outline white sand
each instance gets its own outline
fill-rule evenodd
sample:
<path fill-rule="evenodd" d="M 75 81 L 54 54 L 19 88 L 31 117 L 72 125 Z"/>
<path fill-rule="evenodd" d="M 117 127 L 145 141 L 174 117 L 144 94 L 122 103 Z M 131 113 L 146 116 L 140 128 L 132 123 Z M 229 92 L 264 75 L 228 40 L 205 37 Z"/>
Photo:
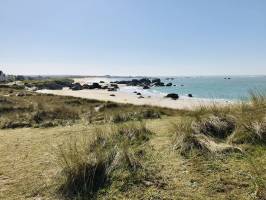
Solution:
<path fill-rule="evenodd" d="M 124 92 L 119 90 L 115 92 L 110 92 L 106 90 L 97 89 L 91 90 L 83 90 L 73 91 L 67 88 L 62 89 L 64 90 L 41 90 L 37 92 L 66 96 L 70 96 L 83 98 L 100 100 L 105 101 L 111 101 L 121 103 L 126 103 L 138 105 L 148 105 L 164 107 L 176 109 L 194 109 L 199 106 L 207 106 L 215 104 L 221 106 L 230 104 L 233 102 L 229 102 L 220 100 L 205 100 L 193 98 L 181 98 L 177 100 L 174 100 L 160 96 L 152 96 L 142 95 L 144 98 L 139 99 L 137 94 L 133 93 Z M 85 78 L 87 79 L 75 79 L 75 82 L 79 82 L 82 84 L 95 81 L 95 79 L 91 79 Z M 120 89 L 125 86 L 120 85 Z M 108 79 L 103 81 L 108 82 Z M 113 94 L 116 96 L 109 96 Z M 96 80 L 99 81 L 99 79 Z"/>

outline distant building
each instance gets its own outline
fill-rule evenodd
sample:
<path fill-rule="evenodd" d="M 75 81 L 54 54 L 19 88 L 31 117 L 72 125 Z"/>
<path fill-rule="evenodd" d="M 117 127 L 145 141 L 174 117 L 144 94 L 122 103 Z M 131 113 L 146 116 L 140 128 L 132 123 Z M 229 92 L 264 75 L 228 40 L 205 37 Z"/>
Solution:
<path fill-rule="evenodd" d="M 2 81 L 6 81 L 6 76 L 1 70 L 0 73 L 0 79 L 1 83 Z"/>

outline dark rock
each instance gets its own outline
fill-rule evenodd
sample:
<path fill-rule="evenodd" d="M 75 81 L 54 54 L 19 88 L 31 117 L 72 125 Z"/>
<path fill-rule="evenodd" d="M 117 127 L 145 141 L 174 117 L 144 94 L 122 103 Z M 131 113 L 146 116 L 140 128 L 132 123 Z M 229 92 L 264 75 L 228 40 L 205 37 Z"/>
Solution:
<path fill-rule="evenodd" d="M 103 88 L 101 89 L 108 89 L 108 86 L 106 85 L 101 87 Z"/>
<path fill-rule="evenodd" d="M 154 80 L 153 78 L 151 82 L 154 83 L 161 83 L 161 80 L 159 78 L 155 78 Z"/>
<path fill-rule="evenodd" d="M 82 89 L 90 89 L 90 86 L 88 84 L 84 84 L 82 87 Z"/>
<path fill-rule="evenodd" d="M 135 93 L 137 93 L 137 91 L 132 92 Z"/>
<path fill-rule="evenodd" d="M 115 88 L 108 88 L 108 91 L 117 91 L 117 89 Z"/>
<path fill-rule="evenodd" d="M 139 99 L 144 98 L 143 96 L 140 96 L 138 97 Z"/>
<path fill-rule="evenodd" d="M 164 84 L 165 83 L 161 82 L 162 81 L 158 78 L 154 79 L 152 81 L 152 86 L 161 87 L 159 86 L 164 86 Z"/>
<path fill-rule="evenodd" d="M 173 83 L 167 83 L 166 86 L 168 86 L 168 87 L 173 85 L 171 84 Z"/>
<path fill-rule="evenodd" d="M 181 88 L 182 87 L 185 85 L 181 84 Z"/>
<path fill-rule="evenodd" d="M 110 94 L 110 96 L 115 97 L 113 96 L 117 96 L 114 94 Z"/>
<path fill-rule="evenodd" d="M 100 84 L 95 82 L 95 83 L 92 84 L 93 89 L 101 89 L 101 85 Z"/>
<path fill-rule="evenodd" d="M 166 98 L 171 98 L 175 100 L 179 98 L 179 95 L 175 93 L 171 93 L 167 94 Z"/>
<path fill-rule="evenodd" d="M 118 89 L 120 87 L 116 84 L 113 83 L 109 85 L 111 85 L 111 86 Z"/>
<path fill-rule="evenodd" d="M 142 88 L 145 89 L 150 89 L 150 87 L 146 85 Z"/>
<path fill-rule="evenodd" d="M 82 87 L 80 83 L 75 83 L 71 85 L 70 89 L 75 90 L 82 90 Z"/>
<path fill-rule="evenodd" d="M 106 83 L 104 81 L 100 81 L 100 83 Z"/>
<path fill-rule="evenodd" d="M 141 93 L 137 93 L 137 95 L 141 95 Z"/>
<path fill-rule="evenodd" d="M 193 97 L 193 95 L 192 94 L 188 94 L 188 97 Z"/>
<path fill-rule="evenodd" d="M 142 84 L 148 85 L 152 84 L 151 83 L 150 79 L 146 78 L 143 78 L 139 80 Z"/>

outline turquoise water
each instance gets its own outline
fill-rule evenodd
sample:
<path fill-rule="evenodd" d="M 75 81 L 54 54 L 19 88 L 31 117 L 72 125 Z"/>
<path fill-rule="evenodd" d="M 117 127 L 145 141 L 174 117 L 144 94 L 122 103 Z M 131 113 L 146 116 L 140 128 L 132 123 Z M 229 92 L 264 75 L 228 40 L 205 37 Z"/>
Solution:
<path fill-rule="evenodd" d="M 203 76 L 201 77 L 175 77 L 174 80 L 166 80 L 165 78 L 161 78 L 162 81 L 166 83 L 170 82 L 176 85 L 171 87 L 155 87 L 150 89 L 149 92 L 156 93 L 177 93 L 182 96 L 187 96 L 190 92 L 194 97 L 201 98 L 223 99 L 234 100 L 246 99 L 248 97 L 251 90 L 258 90 L 262 92 L 266 92 L 266 76 L 230 76 L 231 79 L 223 79 L 226 77 L 214 76 Z M 180 85 L 184 85 L 183 87 Z"/>

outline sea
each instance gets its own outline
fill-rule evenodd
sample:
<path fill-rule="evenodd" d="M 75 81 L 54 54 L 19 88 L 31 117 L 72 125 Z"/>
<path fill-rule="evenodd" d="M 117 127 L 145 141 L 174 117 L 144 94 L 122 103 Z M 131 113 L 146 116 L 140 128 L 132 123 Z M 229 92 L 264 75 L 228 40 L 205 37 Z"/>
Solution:
<path fill-rule="evenodd" d="M 192 94 L 194 98 L 207 99 L 236 100 L 247 100 L 250 96 L 250 92 L 254 91 L 266 94 L 266 76 L 192 76 L 186 77 L 158 77 L 165 83 L 171 83 L 176 86 L 166 87 L 153 87 L 147 90 L 142 89 L 137 87 L 126 87 L 122 89 L 126 92 L 130 92 L 137 91 L 144 93 L 148 95 L 165 95 L 169 93 L 178 93 L 181 97 L 186 98 L 188 94 Z M 120 80 L 124 78 L 119 78 Z"/>

